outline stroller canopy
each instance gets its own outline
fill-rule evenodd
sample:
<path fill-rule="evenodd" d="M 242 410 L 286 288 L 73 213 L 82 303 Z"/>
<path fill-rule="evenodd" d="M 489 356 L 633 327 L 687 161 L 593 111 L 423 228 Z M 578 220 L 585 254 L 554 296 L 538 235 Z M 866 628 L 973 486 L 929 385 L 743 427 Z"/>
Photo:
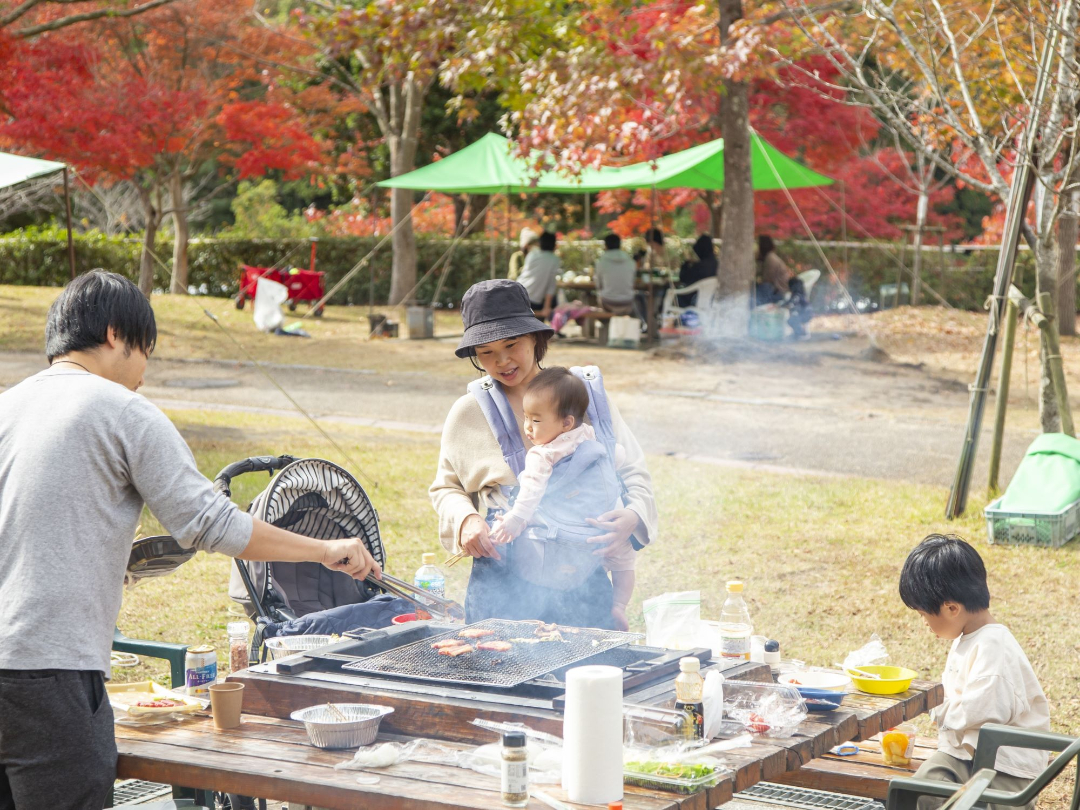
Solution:
<path fill-rule="evenodd" d="M 361 538 L 379 566 L 385 564 L 385 551 L 380 537 L 377 514 L 366 493 L 353 476 L 336 464 L 320 459 L 301 459 L 285 467 L 248 508 L 254 516 L 281 528 L 309 537 L 326 540 L 354 537 Z M 342 572 L 331 571 L 318 563 L 270 563 L 236 560 L 237 564 L 246 567 L 265 610 L 273 615 L 282 609 L 288 612 L 277 617 L 299 616 L 344 605 L 365 602 L 378 592 Z M 238 572 L 234 569 L 230 581 L 229 596 L 244 606 L 249 616 L 255 618 L 257 612 Z"/>

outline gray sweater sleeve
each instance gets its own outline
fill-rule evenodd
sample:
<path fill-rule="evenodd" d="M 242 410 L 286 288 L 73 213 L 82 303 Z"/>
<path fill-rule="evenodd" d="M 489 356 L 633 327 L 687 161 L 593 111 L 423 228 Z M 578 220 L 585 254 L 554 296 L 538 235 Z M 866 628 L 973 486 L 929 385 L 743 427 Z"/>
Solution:
<path fill-rule="evenodd" d="M 253 525 L 252 517 L 241 510 L 227 498 L 213 491 L 212 484 L 199 470 L 190 449 L 178 431 L 161 410 L 142 397 L 135 397 L 119 415 L 118 428 L 130 480 L 152 513 L 181 545 L 236 556 L 244 551 L 251 537 Z"/>

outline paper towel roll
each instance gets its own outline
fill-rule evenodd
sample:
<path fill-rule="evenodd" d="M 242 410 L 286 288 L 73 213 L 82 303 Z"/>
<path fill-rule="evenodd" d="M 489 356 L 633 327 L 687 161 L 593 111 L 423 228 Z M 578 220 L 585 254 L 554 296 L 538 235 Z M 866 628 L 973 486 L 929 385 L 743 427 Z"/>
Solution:
<path fill-rule="evenodd" d="M 622 670 L 616 667 L 595 665 L 573 668 L 566 673 L 566 693 L 564 723 L 564 754 L 562 785 L 572 803 L 603 804 L 621 800 L 623 796 L 622 720 Z"/>

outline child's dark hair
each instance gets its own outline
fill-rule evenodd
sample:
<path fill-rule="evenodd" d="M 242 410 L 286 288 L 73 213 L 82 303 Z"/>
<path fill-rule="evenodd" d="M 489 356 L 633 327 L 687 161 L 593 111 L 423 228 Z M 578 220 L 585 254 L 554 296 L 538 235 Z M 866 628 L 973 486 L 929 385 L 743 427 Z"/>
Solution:
<path fill-rule="evenodd" d="M 115 273 L 94 269 L 76 277 L 67 284 L 49 308 L 45 333 L 45 353 L 50 363 L 56 358 L 75 351 L 94 351 L 107 342 L 108 328 L 113 328 L 117 337 L 125 343 L 128 351 L 135 348 L 149 355 L 153 352 L 157 337 L 155 316 L 148 300 L 130 280 Z"/>
<path fill-rule="evenodd" d="M 542 392 L 549 392 L 553 398 L 560 418 L 571 416 L 575 419 L 575 427 L 581 426 L 590 401 L 588 391 L 584 382 L 565 367 L 553 367 L 540 371 L 529 385 L 526 393 L 536 394 Z"/>
<path fill-rule="evenodd" d="M 970 612 L 989 609 L 990 600 L 985 566 L 978 552 L 968 543 L 956 535 L 930 534 L 907 557 L 900 576 L 899 589 L 900 596 L 906 607 L 937 616 L 945 602 L 956 602 Z"/>

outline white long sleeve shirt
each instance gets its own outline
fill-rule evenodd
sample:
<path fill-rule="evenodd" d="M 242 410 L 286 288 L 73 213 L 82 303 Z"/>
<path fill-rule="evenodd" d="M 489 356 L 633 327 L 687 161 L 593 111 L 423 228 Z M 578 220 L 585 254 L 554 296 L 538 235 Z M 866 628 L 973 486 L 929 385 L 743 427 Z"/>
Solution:
<path fill-rule="evenodd" d="M 1034 731 L 1049 731 L 1049 706 L 1036 676 L 1024 652 L 1009 630 L 1001 624 L 989 624 L 969 634 L 962 635 L 953 642 L 943 676 L 945 700 L 930 713 L 939 730 L 938 750 L 962 760 L 972 760 L 977 745 L 980 728 L 986 724 L 1001 724 Z M 996 771 L 1031 779 L 1047 766 L 1048 754 L 1042 751 L 1014 748 L 1001 748 L 998 753 Z"/>

